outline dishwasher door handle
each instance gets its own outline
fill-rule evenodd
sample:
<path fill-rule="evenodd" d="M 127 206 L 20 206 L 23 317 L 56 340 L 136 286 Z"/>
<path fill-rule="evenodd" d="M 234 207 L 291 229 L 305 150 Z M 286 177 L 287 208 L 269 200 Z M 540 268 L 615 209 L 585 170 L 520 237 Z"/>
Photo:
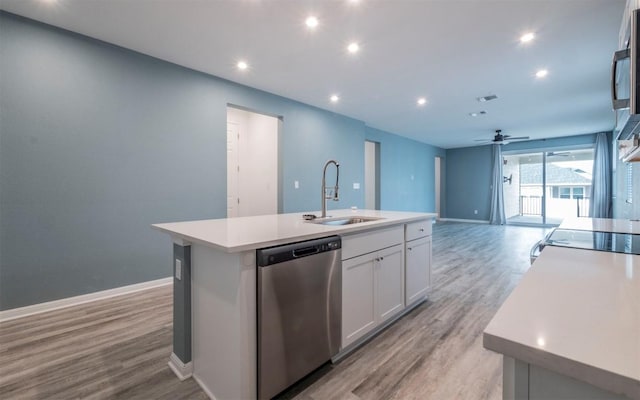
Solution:
<path fill-rule="evenodd" d="M 298 249 L 293 250 L 293 256 L 296 258 L 302 257 L 310 255 L 319 253 L 319 248 L 312 246 L 313 247 L 309 247 Z"/>

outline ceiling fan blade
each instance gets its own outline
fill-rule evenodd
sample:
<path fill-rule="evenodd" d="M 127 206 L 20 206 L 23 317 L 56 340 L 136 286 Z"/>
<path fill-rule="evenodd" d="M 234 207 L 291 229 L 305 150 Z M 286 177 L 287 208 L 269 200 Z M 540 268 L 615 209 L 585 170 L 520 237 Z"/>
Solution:
<path fill-rule="evenodd" d="M 520 137 L 508 137 L 509 140 L 526 140 L 530 138 L 529 136 L 524 136 Z"/>
<path fill-rule="evenodd" d="M 480 142 L 489 142 L 493 140 L 489 139 L 476 139 L 473 141 Z"/>

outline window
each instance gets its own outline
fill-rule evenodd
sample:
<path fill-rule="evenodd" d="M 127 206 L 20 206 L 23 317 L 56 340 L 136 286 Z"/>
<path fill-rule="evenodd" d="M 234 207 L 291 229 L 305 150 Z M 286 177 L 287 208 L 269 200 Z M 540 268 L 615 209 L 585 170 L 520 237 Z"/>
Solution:
<path fill-rule="evenodd" d="M 584 197 L 584 188 L 582 187 L 574 187 L 573 190 L 573 198 L 576 199 L 583 199 Z"/>
<path fill-rule="evenodd" d="M 554 186 L 550 189 L 552 189 L 552 198 L 569 199 L 585 199 L 585 186 L 580 187 L 562 186 Z"/>

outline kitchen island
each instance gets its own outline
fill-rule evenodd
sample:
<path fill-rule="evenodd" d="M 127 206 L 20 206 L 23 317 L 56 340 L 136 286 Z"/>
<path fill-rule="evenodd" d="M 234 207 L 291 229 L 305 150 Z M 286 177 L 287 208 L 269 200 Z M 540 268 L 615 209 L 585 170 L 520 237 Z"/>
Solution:
<path fill-rule="evenodd" d="M 192 376 L 212 399 L 251 399 L 257 397 L 256 250 L 269 247 L 335 235 L 342 237 L 343 281 L 342 341 L 338 357 L 344 355 L 424 300 L 430 283 L 431 220 L 436 214 L 366 210 L 332 210 L 328 219 L 345 218 L 372 218 L 368 221 L 343 225 L 326 225 L 311 221 L 304 221 L 301 213 L 157 224 L 152 226 L 171 235 L 174 248 L 174 331 L 173 351 L 169 364 L 178 377 L 185 379 Z M 392 285 L 382 290 L 362 286 L 362 276 L 367 276 L 380 285 Z M 373 278 L 382 270 L 394 272 L 388 276 Z M 386 259 L 387 268 L 373 260 Z M 355 290 L 369 290 L 364 297 Z M 372 297 L 370 302 L 362 301 Z"/>
<path fill-rule="evenodd" d="M 546 246 L 534 264 L 498 311 L 484 332 L 484 347 L 504 355 L 503 366 L 503 399 L 552 399 L 559 398 L 594 399 L 640 399 L 640 255 Z M 560 228 L 630 233 L 637 233 L 637 223 L 632 221 L 582 218 L 564 221 Z"/>

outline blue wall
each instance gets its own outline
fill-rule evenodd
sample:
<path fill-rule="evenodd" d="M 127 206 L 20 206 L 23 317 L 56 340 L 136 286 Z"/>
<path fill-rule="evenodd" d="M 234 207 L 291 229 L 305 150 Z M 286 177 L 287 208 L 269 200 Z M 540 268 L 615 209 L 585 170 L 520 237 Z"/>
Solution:
<path fill-rule="evenodd" d="M 491 186 L 491 173 L 492 145 L 450 149 L 446 150 L 446 218 L 488 221 L 490 216 Z M 538 151 L 549 149 L 559 149 L 565 147 L 591 145 L 595 144 L 595 134 L 584 135 L 509 143 L 502 147 L 503 152 L 510 151 L 523 151 L 527 150 Z M 478 214 L 474 214 L 474 210 L 478 210 Z"/>
<path fill-rule="evenodd" d="M 446 150 L 446 218 L 489 220 L 491 194 L 490 190 L 491 180 L 491 164 L 492 150 L 491 145 L 451 149 Z M 474 214 L 474 210 L 478 210 L 478 214 Z"/>
<path fill-rule="evenodd" d="M 380 184 L 406 196 L 386 197 L 382 204 L 394 209 L 431 210 L 432 175 L 422 170 L 433 163 L 433 154 L 444 151 L 387 133 L 374 132 L 360 121 L 194 71 L 80 35 L 0 12 L 0 259 L 0 310 L 171 276 L 171 245 L 168 237 L 149 228 L 151 223 L 226 217 L 226 108 L 229 103 L 283 118 L 281 159 L 283 180 L 283 212 L 319 209 L 321 170 L 326 160 L 333 157 L 341 162 L 341 202 L 328 204 L 333 208 L 363 207 L 364 190 L 352 190 L 352 182 L 364 182 L 364 140 L 369 134 L 379 137 L 385 165 L 399 165 L 414 172 L 415 180 L 426 178 L 420 185 L 406 186 L 407 173 L 397 168 L 385 173 Z M 299 180 L 301 189 L 294 189 L 293 181 Z"/>
<path fill-rule="evenodd" d="M 365 136 L 367 140 L 380 143 L 380 208 L 385 210 L 434 212 L 435 208 L 434 185 L 435 176 L 434 171 L 435 167 L 434 160 L 436 156 L 445 157 L 445 150 L 426 144 L 415 141 L 372 128 L 367 127 Z"/>

